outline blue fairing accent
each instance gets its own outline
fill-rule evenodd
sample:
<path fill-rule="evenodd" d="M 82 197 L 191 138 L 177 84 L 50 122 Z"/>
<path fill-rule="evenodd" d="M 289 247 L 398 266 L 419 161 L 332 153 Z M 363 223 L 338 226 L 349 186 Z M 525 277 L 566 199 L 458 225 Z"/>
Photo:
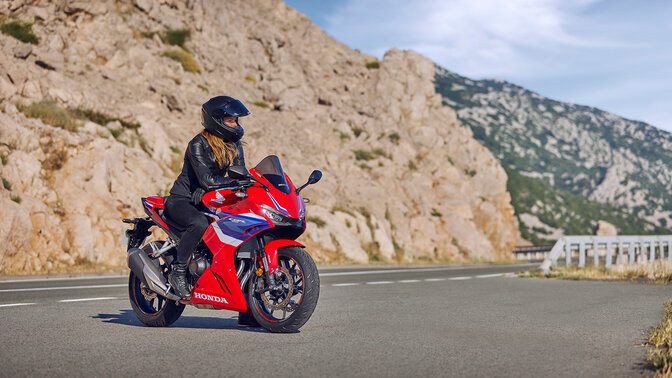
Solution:
<path fill-rule="evenodd" d="M 255 232 L 262 231 L 258 228 L 261 226 L 271 227 L 265 219 L 260 219 L 243 215 L 234 215 L 218 220 L 217 223 L 222 232 L 236 238 L 239 238 L 245 236 L 254 229 Z M 247 233 L 244 231 L 248 230 Z"/>

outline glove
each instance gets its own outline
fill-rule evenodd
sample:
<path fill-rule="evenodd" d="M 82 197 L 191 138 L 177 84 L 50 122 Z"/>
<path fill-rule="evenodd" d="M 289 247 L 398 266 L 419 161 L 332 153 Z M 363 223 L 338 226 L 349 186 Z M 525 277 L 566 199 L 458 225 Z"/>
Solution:
<path fill-rule="evenodd" d="M 202 198 L 205 193 L 205 191 L 200 187 L 199 187 L 192 193 L 191 198 L 191 203 L 197 206 L 201 203 Z"/>

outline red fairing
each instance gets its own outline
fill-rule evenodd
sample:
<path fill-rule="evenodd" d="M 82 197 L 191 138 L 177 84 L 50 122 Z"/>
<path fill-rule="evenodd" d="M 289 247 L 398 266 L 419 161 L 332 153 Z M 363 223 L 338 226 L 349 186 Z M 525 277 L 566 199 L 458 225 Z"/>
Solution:
<path fill-rule="evenodd" d="M 152 219 L 154 221 L 162 227 L 166 229 L 170 229 L 167 225 L 163 220 L 157 213 L 157 209 L 165 209 L 164 198 L 159 196 L 151 196 L 153 197 L 148 197 L 143 200 L 143 204 L 145 211 Z"/>
<path fill-rule="evenodd" d="M 268 259 L 269 271 L 272 274 L 278 267 L 278 259 L 277 255 L 280 248 L 294 246 L 305 248 L 305 246 L 293 240 L 282 239 L 278 239 L 270 242 L 265 245 L 265 251 Z"/>

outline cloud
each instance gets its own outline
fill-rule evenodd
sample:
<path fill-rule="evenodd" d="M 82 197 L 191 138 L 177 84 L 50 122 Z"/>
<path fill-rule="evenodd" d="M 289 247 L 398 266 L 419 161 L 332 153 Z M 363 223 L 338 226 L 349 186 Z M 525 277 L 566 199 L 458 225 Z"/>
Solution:
<path fill-rule="evenodd" d="M 592 47 L 605 44 L 574 35 L 568 30 L 569 20 L 577 12 L 593 4 L 596 0 L 512 0 L 508 1 L 490 0 L 479 1 L 461 0 L 444 1 L 438 0 L 398 1 L 358 0 L 351 1 L 326 18 L 328 32 L 340 40 L 364 51 L 380 56 L 389 48 L 396 47 L 415 50 L 450 68 L 459 69 L 462 74 L 480 76 L 486 71 L 489 75 L 516 72 L 532 68 L 526 60 L 526 51 L 554 51 L 568 47 Z M 389 45 L 394 40 L 394 46 Z"/>

